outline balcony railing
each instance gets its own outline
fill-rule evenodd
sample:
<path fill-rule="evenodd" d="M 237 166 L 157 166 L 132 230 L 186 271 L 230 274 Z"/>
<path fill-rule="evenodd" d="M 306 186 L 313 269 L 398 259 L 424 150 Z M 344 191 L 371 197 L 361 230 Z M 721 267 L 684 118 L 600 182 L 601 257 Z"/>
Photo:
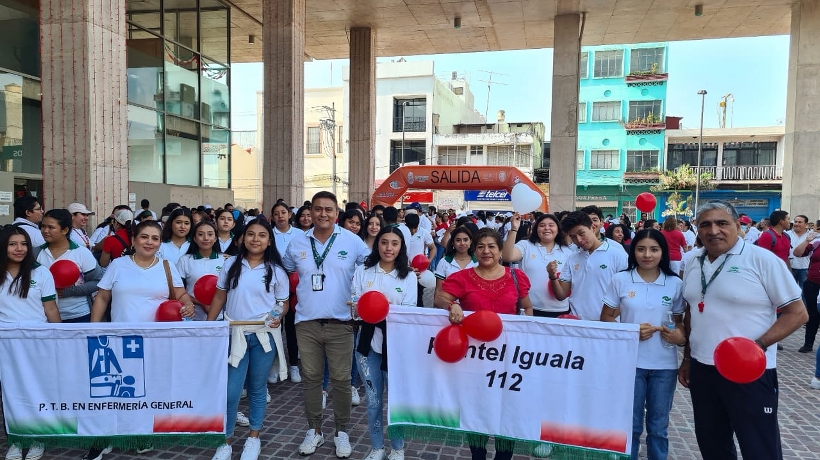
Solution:
<path fill-rule="evenodd" d="M 426 132 L 426 119 L 423 117 L 405 117 L 403 120 L 402 117 L 394 117 L 393 128 L 393 132 L 397 132 L 399 133 L 403 131 L 408 133 L 413 132 Z"/>
<path fill-rule="evenodd" d="M 782 167 L 775 165 L 748 165 L 746 166 L 723 166 L 719 167 L 713 166 L 703 166 L 699 169 L 701 173 L 710 173 L 715 181 L 778 181 L 782 180 Z M 692 167 L 693 172 L 698 168 Z"/>

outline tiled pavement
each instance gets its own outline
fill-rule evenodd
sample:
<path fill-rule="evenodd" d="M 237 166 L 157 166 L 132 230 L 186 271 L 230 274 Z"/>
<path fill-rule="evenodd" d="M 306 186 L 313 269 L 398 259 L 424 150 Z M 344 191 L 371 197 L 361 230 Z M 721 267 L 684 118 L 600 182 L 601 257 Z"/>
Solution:
<path fill-rule="evenodd" d="M 779 419 L 785 460 L 820 459 L 820 391 L 807 388 L 814 366 L 814 353 L 802 354 L 795 352 L 802 343 L 803 330 L 799 329 L 796 333 L 784 341 L 785 351 L 778 353 L 778 366 L 780 389 Z M 268 386 L 273 399 L 269 405 L 262 435 L 262 453 L 259 459 L 299 459 L 297 449 L 307 429 L 302 407 L 302 399 L 299 385 L 286 381 Z M 694 434 L 691 405 L 688 392 L 678 385 L 670 422 L 670 460 L 691 460 L 700 459 Z M 171 460 L 194 459 L 210 459 L 214 450 L 179 447 L 140 455 L 130 452 L 114 452 L 105 456 L 105 460 L 139 460 L 156 459 Z M 407 442 L 406 458 L 425 460 L 449 460 L 470 458 L 469 449 L 412 441 Z M 367 427 L 365 406 L 353 408 L 350 432 L 353 449 L 352 460 L 361 460 L 368 453 Z M 44 459 L 80 459 L 84 452 L 79 450 L 53 449 L 46 452 Z M 334 459 L 332 436 L 325 443 L 310 460 Z M 333 428 L 331 403 L 326 411 L 325 432 L 330 433 Z M 238 441 L 234 448 L 234 459 L 239 459 L 242 441 Z M 241 439 L 247 434 L 247 428 L 236 427 L 237 436 Z M 245 410 L 247 403 L 244 399 L 239 409 Z M 5 444 L 7 439 L 2 434 L 0 443 Z M 518 455 L 514 459 L 521 460 L 528 457 Z"/>

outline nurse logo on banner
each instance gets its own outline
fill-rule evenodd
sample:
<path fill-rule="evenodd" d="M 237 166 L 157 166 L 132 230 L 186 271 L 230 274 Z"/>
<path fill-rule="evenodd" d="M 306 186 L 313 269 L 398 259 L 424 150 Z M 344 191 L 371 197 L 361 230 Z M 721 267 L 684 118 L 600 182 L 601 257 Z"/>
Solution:
<path fill-rule="evenodd" d="M 103 335 L 103 336 L 87 336 L 88 349 L 89 393 L 92 398 L 141 398 L 146 397 L 144 371 L 144 344 L 142 336 L 128 336 L 120 337 Z"/>

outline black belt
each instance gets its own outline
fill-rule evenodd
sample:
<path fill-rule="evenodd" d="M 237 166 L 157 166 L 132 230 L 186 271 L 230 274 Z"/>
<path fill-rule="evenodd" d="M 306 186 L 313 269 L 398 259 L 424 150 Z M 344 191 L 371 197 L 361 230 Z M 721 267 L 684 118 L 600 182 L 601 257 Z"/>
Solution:
<path fill-rule="evenodd" d="M 313 320 L 323 325 L 330 324 L 351 325 L 353 325 L 353 321 L 349 320 L 345 321 L 336 319 L 316 319 L 318 320 Z"/>

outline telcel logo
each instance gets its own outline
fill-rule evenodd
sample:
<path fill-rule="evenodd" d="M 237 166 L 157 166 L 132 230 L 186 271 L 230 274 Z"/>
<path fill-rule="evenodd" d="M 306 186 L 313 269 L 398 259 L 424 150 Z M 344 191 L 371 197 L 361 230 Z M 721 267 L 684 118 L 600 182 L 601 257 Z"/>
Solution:
<path fill-rule="evenodd" d="M 505 190 L 491 190 L 489 191 L 480 191 L 477 196 L 478 198 L 497 199 L 502 200 L 506 198 L 509 193 Z"/>

